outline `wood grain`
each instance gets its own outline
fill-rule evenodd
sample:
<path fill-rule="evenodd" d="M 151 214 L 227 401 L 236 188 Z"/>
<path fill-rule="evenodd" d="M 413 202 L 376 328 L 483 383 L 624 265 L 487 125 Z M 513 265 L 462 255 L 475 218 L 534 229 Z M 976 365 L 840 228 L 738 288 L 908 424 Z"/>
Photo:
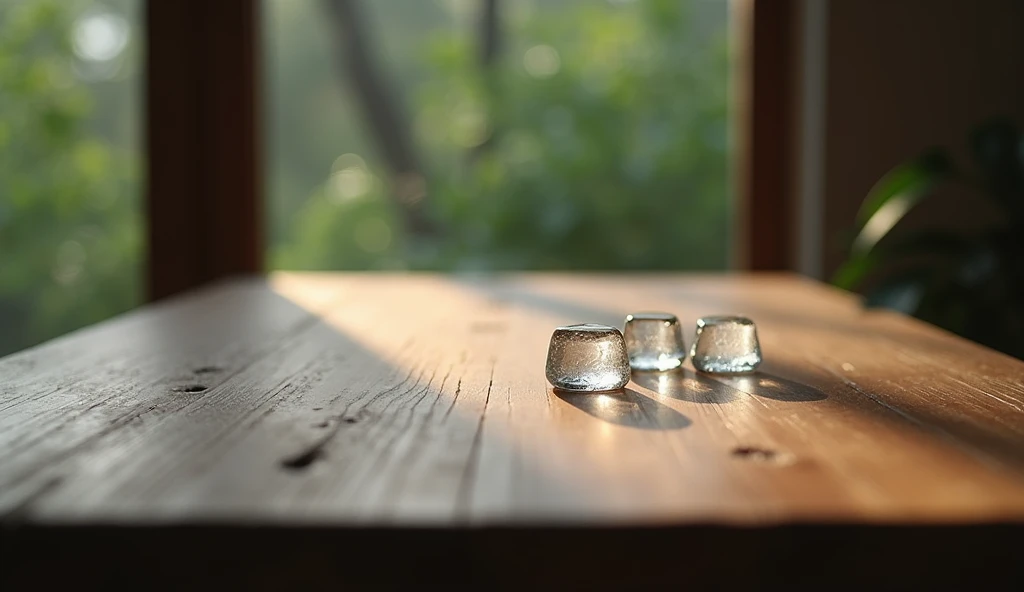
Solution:
<path fill-rule="evenodd" d="M 148 528 L 179 524 L 325 528 L 527 528 L 552 527 L 623 528 L 721 526 L 779 528 L 794 524 L 907 525 L 1019 524 L 1024 516 L 1024 364 L 894 313 L 863 311 L 853 297 L 795 276 L 583 275 L 537 274 L 461 278 L 431 275 L 279 274 L 269 279 L 228 282 L 164 302 L 0 360 L 0 515 L 6 529 L 60 528 L 96 525 Z M 700 314 L 740 313 L 756 320 L 766 360 L 758 374 L 738 379 L 695 374 L 688 362 L 680 372 L 638 374 L 620 394 L 585 395 L 554 392 L 542 374 L 551 328 L 576 321 L 620 325 L 625 314 L 639 310 L 674 311 L 689 328 Z"/>

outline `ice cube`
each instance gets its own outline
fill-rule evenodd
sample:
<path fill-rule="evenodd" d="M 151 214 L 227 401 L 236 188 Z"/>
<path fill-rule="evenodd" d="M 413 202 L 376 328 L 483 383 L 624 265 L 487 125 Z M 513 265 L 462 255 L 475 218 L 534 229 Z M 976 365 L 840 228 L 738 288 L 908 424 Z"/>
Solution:
<path fill-rule="evenodd" d="M 722 374 L 740 374 L 754 371 L 761 364 L 762 358 L 755 325 L 750 319 L 738 316 L 710 316 L 698 319 L 695 337 L 690 354 L 694 368 L 702 372 Z"/>
<path fill-rule="evenodd" d="M 680 324 L 676 316 L 666 313 L 650 312 L 627 314 L 623 333 L 631 369 L 641 371 L 664 371 L 679 367 L 687 355 Z"/>
<path fill-rule="evenodd" d="M 614 327 L 595 324 L 582 324 L 556 328 L 551 338 L 546 365 L 546 379 L 556 388 L 571 391 L 605 391 L 621 389 L 630 379 L 630 366 L 622 334 Z"/>

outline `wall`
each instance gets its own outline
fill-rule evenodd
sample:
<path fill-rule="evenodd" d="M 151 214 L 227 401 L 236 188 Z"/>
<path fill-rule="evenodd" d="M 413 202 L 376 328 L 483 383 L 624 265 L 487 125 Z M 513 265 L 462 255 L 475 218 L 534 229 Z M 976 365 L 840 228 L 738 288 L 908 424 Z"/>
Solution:
<path fill-rule="evenodd" d="M 843 259 L 842 242 L 866 193 L 884 172 L 935 144 L 953 148 L 959 162 L 967 162 L 964 146 L 971 127 L 992 115 L 1007 115 L 1024 125 L 1024 2 L 1007 0 L 938 1 L 930 0 L 868 1 L 834 0 L 828 2 L 824 91 L 823 156 L 821 226 L 821 275 L 827 278 Z M 932 224 L 950 224 L 967 229 L 983 224 L 994 215 L 987 204 L 963 201 L 961 196 L 945 193 L 900 224 L 899 231 Z"/>

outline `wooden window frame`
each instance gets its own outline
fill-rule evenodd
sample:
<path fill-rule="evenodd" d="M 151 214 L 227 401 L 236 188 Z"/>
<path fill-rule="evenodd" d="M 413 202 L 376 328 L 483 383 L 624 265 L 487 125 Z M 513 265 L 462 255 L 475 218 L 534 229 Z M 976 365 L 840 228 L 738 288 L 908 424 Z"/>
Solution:
<path fill-rule="evenodd" d="M 795 269 L 797 240 L 796 189 L 796 129 L 795 122 L 797 61 L 798 0 L 732 0 L 734 46 L 736 50 L 733 97 L 737 151 L 735 156 L 736 216 L 735 265 L 740 269 L 759 271 Z"/>
<path fill-rule="evenodd" d="M 261 168 L 262 146 L 260 128 L 259 0 L 147 0 L 145 14 L 147 49 L 146 107 L 147 137 L 147 239 L 148 243 L 147 296 L 152 301 L 228 275 L 259 273 L 263 268 L 263 209 Z"/>

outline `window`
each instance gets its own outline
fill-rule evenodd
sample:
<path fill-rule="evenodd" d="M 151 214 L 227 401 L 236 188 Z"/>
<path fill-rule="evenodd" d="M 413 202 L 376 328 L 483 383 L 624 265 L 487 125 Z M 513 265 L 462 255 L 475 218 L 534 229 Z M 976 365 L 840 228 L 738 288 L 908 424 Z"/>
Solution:
<path fill-rule="evenodd" d="M 141 255 L 139 120 L 140 37 L 138 0 L 38 0 L 30 2 L 0 0 L 0 356 L 124 311 L 140 301 Z"/>
<path fill-rule="evenodd" d="M 730 223 L 727 2 L 723 0 L 572 0 L 550 1 L 449 0 L 335 0 L 331 2 L 264 1 L 268 269 L 722 269 L 729 261 Z"/>

